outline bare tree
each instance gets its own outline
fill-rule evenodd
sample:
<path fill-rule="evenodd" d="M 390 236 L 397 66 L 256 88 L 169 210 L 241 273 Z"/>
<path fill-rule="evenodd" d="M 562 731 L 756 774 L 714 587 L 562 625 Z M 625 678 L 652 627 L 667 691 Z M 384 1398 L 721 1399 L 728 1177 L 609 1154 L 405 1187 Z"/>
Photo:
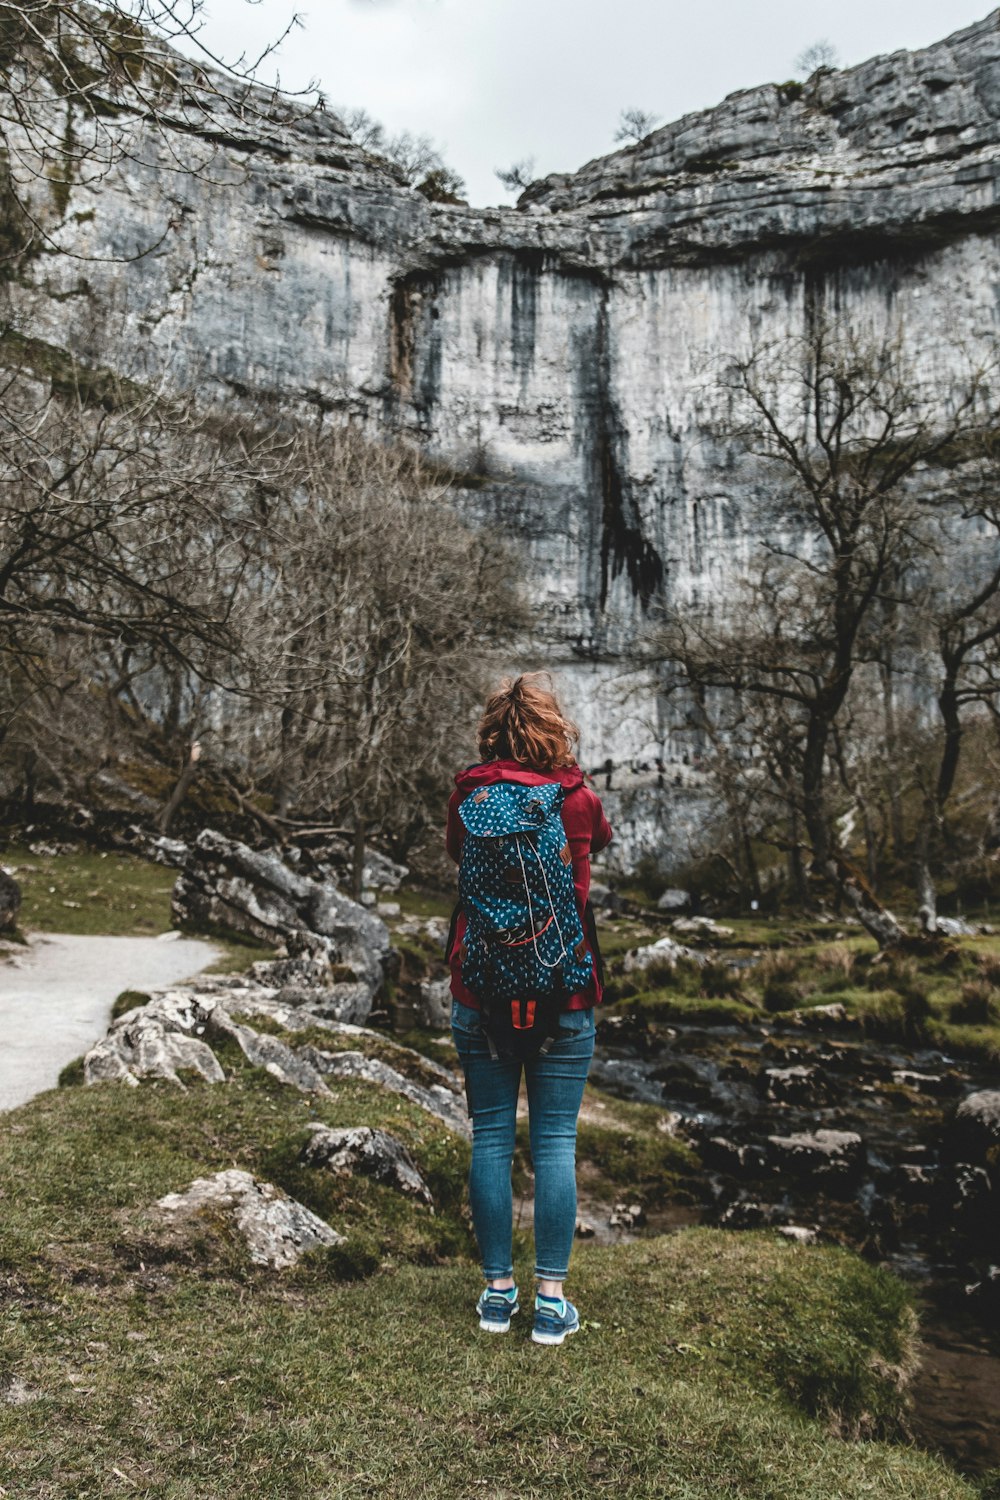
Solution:
<path fill-rule="evenodd" d="M 839 67 L 839 56 L 837 48 L 827 38 L 821 38 L 804 48 L 795 61 L 795 72 L 807 78 L 820 69 L 831 70 Z"/>
<path fill-rule="evenodd" d="M 98 182 L 123 159 L 148 150 L 149 140 L 156 138 L 164 170 L 187 172 L 206 170 L 217 153 L 220 126 L 238 133 L 288 115 L 289 103 L 279 88 L 258 88 L 253 79 L 283 38 L 279 37 L 259 56 L 220 57 L 205 42 L 204 0 L 109 0 L 99 8 L 76 0 L 21 0 L 0 5 L 0 213 L 4 232 L 0 252 L 7 258 L 48 247 L 58 248 L 58 232 L 74 182 Z M 202 61 L 188 61 L 171 44 L 184 42 Z M 299 22 L 294 16 L 284 34 Z"/>
<path fill-rule="evenodd" d="M 634 107 L 622 110 L 614 137 L 614 142 L 630 142 L 641 143 L 656 127 L 660 121 L 660 117 L 652 112 Z"/>
<path fill-rule="evenodd" d="M 948 397 L 918 382 L 898 329 L 875 341 L 860 338 L 817 315 L 804 336 L 761 347 L 733 360 L 724 382 L 731 406 L 723 435 L 756 475 L 759 537 L 751 565 L 721 619 L 710 611 L 674 611 L 663 639 L 667 656 L 680 664 L 698 690 L 724 689 L 747 701 L 780 701 L 796 726 L 797 811 L 815 868 L 846 898 L 882 945 L 900 941 L 902 930 L 846 856 L 830 802 L 828 775 L 840 717 L 859 663 L 875 658 L 879 607 L 911 572 L 926 543 L 925 508 L 917 475 L 980 436 L 986 421 L 986 372 L 973 368 Z"/>
<path fill-rule="evenodd" d="M 523 158 L 514 163 L 508 168 L 495 168 L 495 175 L 505 189 L 510 192 L 523 192 L 534 180 L 535 158 Z"/>
<path fill-rule="evenodd" d="M 464 202 L 465 184 L 460 175 L 446 163 L 441 152 L 427 135 L 415 135 L 408 131 L 392 134 L 364 108 L 348 108 L 339 114 L 357 144 L 395 167 L 400 180 L 432 201 L 458 203 Z"/>

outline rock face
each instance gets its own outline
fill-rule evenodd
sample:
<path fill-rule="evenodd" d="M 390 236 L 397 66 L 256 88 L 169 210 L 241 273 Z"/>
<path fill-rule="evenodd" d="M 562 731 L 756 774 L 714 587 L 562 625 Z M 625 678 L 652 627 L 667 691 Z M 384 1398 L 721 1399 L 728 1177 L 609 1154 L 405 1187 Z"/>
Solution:
<path fill-rule="evenodd" d="M 155 1209 L 172 1224 L 206 1214 L 223 1214 L 232 1220 L 235 1230 L 245 1243 L 254 1264 L 280 1269 L 294 1265 L 308 1250 L 344 1243 L 344 1237 L 303 1205 L 289 1198 L 272 1184 L 258 1181 L 247 1171 L 230 1169 L 206 1178 L 196 1178 L 184 1192 L 168 1194 L 157 1202 Z"/>
<path fill-rule="evenodd" d="M 383 921 L 327 883 L 320 883 L 291 870 L 275 851 L 256 851 L 211 829 L 204 830 L 190 848 L 172 893 L 172 912 L 176 922 L 222 928 L 275 944 L 311 936 L 320 940 L 311 944 L 314 966 L 324 955 L 350 976 L 346 985 L 329 985 L 328 1009 L 337 1019 L 364 1020 L 383 979 L 390 952 L 389 932 Z"/>
<path fill-rule="evenodd" d="M 623 712 L 617 682 L 650 600 L 662 592 L 678 604 L 725 596 L 754 530 L 754 483 L 718 435 L 722 401 L 709 376 L 724 354 L 744 348 L 750 328 L 763 343 L 804 329 L 813 309 L 828 301 L 866 327 L 903 314 L 912 350 L 935 349 L 934 378 L 946 383 L 957 367 L 959 345 L 975 360 L 996 333 L 1000 208 L 1000 12 L 936 45 L 795 83 L 764 84 L 655 132 L 640 144 L 533 186 L 514 209 L 430 205 L 351 143 L 338 119 L 324 112 L 248 124 L 235 105 L 207 121 L 179 100 L 174 139 L 144 141 L 136 159 L 91 185 L 72 183 L 62 237 L 89 262 L 46 256 L 12 292 L 19 324 L 34 335 L 92 357 L 95 321 L 121 342 L 117 362 L 138 376 L 162 373 L 223 400 L 264 399 L 412 439 L 455 471 L 452 493 L 469 518 L 507 526 L 523 546 L 536 609 L 538 654 L 563 675 L 590 765 L 657 746 L 667 766 L 666 787 L 644 790 L 635 828 L 680 820 L 696 790 L 674 789 L 691 736 L 652 685 Z M 212 170 L 196 176 L 163 169 L 195 151 L 212 157 Z"/>

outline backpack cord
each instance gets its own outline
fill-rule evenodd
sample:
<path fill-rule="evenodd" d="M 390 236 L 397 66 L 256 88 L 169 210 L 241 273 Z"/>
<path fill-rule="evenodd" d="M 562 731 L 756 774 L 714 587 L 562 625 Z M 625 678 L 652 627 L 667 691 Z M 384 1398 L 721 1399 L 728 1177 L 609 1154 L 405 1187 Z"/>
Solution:
<path fill-rule="evenodd" d="M 532 944 L 536 957 L 541 965 L 549 969 L 556 969 L 567 955 L 567 948 L 558 920 L 548 884 L 543 861 L 537 849 L 529 838 L 528 842 L 534 853 L 540 870 L 551 915 L 560 943 L 560 952 L 554 962 L 547 962 L 539 952 L 530 892 L 521 846 L 521 835 L 515 832 L 514 836 L 520 863 L 529 913 L 529 923 L 532 933 Z"/>

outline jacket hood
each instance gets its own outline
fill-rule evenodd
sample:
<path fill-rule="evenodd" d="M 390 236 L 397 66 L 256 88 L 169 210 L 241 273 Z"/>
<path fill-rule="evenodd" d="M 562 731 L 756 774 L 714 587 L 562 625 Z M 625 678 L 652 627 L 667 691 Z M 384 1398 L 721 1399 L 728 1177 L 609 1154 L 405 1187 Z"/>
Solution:
<path fill-rule="evenodd" d="M 556 767 L 546 772 L 539 772 L 512 760 L 499 760 L 473 765 L 458 773 L 455 778 L 456 785 L 461 792 L 466 793 L 478 787 L 504 781 L 530 785 L 558 782 L 568 790 L 584 784 L 584 773 L 578 765 Z"/>

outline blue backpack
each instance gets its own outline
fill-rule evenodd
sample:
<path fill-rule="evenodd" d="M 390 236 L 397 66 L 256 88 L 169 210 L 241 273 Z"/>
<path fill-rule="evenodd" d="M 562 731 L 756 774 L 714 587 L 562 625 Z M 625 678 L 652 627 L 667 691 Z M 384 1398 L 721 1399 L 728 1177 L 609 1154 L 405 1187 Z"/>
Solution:
<path fill-rule="evenodd" d="M 547 1049 L 559 1030 L 559 1015 L 572 994 L 585 988 L 593 976 L 593 960 L 585 939 L 576 900 L 571 855 L 560 812 L 566 791 L 558 782 L 529 785 L 498 781 L 469 794 L 457 809 L 465 830 L 459 873 L 459 900 L 467 922 L 460 956 L 463 982 L 479 1002 L 483 1028 L 493 1054 L 525 1058 Z"/>

